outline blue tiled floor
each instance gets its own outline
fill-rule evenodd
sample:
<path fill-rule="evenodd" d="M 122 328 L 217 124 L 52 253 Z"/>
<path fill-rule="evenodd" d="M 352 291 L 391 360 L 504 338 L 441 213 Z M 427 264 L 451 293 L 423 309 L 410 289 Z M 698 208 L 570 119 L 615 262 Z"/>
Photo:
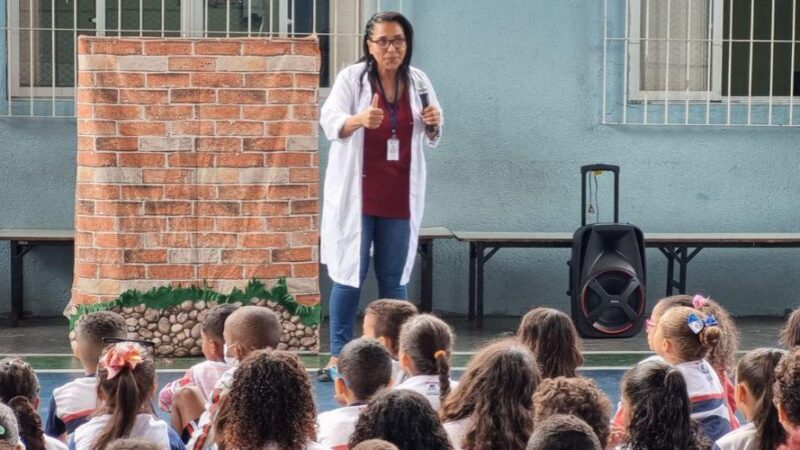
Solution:
<path fill-rule="evenodd" d="M 614 405 L 619 400 L 619 384 L 624 370 L 583 370 L 582 375 L 594 379 L 602 390 L 606 393 Z M 80 377 L 81 373 L 62 373 L 42 372 L 38 374 L 41 387 L 41 405 L 40 414 L 46 418 L 46 409 L 49 404 L 52 395 L 53 389 L 73 379 Z M 333 397 L 333 383 L 324 383 L 314 380 L 312 375 L 312 381 L 317 407 L 319 412 L 327 411 L 338 407 Z M 181 372 L 158 373 L 159 390 L 167 383 L 180 377 Z M 453 378 L 458 379 L 463 373 L 459 371 L 454 371 Z M 169 420 L 169 416 L 159 410 L 159 414 L 164 420 Z"/>

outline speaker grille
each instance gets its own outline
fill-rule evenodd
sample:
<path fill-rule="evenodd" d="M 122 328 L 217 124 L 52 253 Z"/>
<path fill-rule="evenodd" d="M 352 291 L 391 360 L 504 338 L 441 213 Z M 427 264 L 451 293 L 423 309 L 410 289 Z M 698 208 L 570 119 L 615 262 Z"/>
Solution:
<path fill-rule="evenodd" d="M 634 327 L 644 310 L 645 302 L 644 289 L 635 274 L 621 268 L 617 267 L 597 272 L 587 279 L 581 289 L 580 298 L 580 305 L 584 316 L 591 326 L 602 333 L 613 334 L 623 333 Z"/>

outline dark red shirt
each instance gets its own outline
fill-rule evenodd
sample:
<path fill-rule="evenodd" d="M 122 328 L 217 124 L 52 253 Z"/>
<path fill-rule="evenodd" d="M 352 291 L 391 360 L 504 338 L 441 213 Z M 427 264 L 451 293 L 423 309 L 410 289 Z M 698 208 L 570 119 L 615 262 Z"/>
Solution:
<path fill-rule="evenodd" d="M 387 161 L 387 141 L 391 136 L 391 127 L 390 116 L 392 109 L 381 96 L 379 103 L 384 112 L 384 118 L 379 128 L 373 130 L 365 128 L 362 182 L 362 210 L 364 214 L 383 218 L 410 219 L 409 192 L 411 157 L 411 140 L 413 129 L 413 118 L 407 89 L 399 99 L 397 125 L 396 133 L 399 140 L 399 161 Z"/>

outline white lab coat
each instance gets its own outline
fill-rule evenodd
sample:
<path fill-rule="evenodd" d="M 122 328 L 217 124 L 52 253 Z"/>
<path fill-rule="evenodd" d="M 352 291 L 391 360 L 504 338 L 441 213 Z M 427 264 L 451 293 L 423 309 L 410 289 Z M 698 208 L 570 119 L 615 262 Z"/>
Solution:
<path fill-rule="evenodd" d="M 346 119 L 369 107 L 373 94 L 366 73 L 363 79 L 363 88 L 360 92 L 359 77 L 364 69 L 364 63 L 358 63 L 345 68 L 339 73 L 328 97 L 321 109 L 320 123 L 327 138 L 331 143 L 325 178 L 322 213 L 320 258 L 322 263 L 327 265 L 329 276 L 337 283 L 360 288 L 360 248 L 361 240 L 363 147 L 364 129 L 360 129 L 347 138 L 340 138 L 339 133 Z M 443 114 L 440 123 L 440 133 L 433 141 L 427 138 L 421 114 L 422 104 L 413 81 L 409 87 L 410 101 L 414 122 L 411 145 L 410 191 L 410 229 L 408 253 L 401 281 L 402 286 L 407 284 L 410 278 L 416 253 L 418 234 L 424 209 L 426 178 L 426 169 L 423 150 L 423 142 L 430 147 L 437 146 L 442 134 Z M 435 92 L 426 74 L 417 68 L 410 67 L 412 80 L 421 80 L 427 88 L 430 103 L 441 110 Z"/>

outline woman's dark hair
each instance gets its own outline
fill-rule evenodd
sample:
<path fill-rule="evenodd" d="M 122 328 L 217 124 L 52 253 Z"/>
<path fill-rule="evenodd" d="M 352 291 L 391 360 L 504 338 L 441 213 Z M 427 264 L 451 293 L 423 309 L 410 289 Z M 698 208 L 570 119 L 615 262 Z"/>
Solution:
<path fill-rule="evenodd" d="M 800 307 L 790 314 L 780 334 L 780 343 L 786 348 L 791 348 L 800 345 Z"/>
<path fill-rule="evenodd" d="M 553 415 L 562 414 L 571 415 L 579 418 L 586 422 L 593 430 L 603 448 L 605 448 L 610 434 L 610 424 L 608 419 L 611 414 L 611 403 L 607 396 L 598 387 L 594 380 L 580 377 L 556 377 L 543 380 L 533 397 L 536 426 L 544 420 Z"/>
<path fill-rule="evenodd" d="M 688 396 L 686 382 L 679 370 L 663 362 L 651 361 L 639 364 L 628 371 L 622 379 L 621 388 L 623 398 L 627 401 L 631 408 L 629 412 L 631 419 L 625 444 L 630 448 L 638 450 L 696 450 L 710 448 L 711 443 L 701 437 L 697 423 L 691 417 L 690 402 Z"/>
<path fill-rule="evenodd" d="M 348 444 L 351 449 L 361 442 L 372 439 L 380 439 L 393 443 L 401 450 L 453 450 L 448 437 L 436 413 L 427 399 L 419 393 L 403 389 L 397 390 L 385 390 L 377 395 L 369 402 L 367 407 L 360 415 L 354 431 Z"/>
<path fill-rule="evenodd" d="M 778 418 L 778 412 L 773 401 L 773 386 L 775 379 L 775 369 L 786 352 L 778 349 L 759 348 L 749 352 L 739 361 L 736 371 L 736 382 L 745 384 L 756 400 L 756 405 L 753 414 L 753 421 L 756 429 L 755 450 L 773 450 L 786 440 L 786 433 Z"/>
<path fill-rule="evenodd" d="M 0 361 L 0 402 L 7 404 L 13 411 L 16 417 L 20 439 L 27 449 L 34 450 L 45 450 L 45 443 L 41 420 L 33 405 L 39 397 L 39 382 L 31 366 L 20 358 L 5 358 Z"/>
<path fill-rule="evenodd" d="M 565 313 L 551 308 L 539 307 L 531 310 L 522 318 L 518 330 L 518 336 L 522 343 L 528 346 L 536 358 L 542 378 L 551 378 L 559 376 L 576 377 L 576 369 L 583 363 L 578 336 L 572 320 Z"/>
<path fill-rule="evenodd" d="M 92 450 L 103 450 L 116 439 L 129 437 L 138 416 L 148 405 L 155 383 L 155 365 L 151 354 L 141 346 L 127 342 L 116 344 L 108 349 L 100 359 L 97 375 L 98 384 L 97 388 L 98 398 L 104 400 L 101 407 L 96 411 L 95 416 L 110 414 L 111 417 L 92 444 Z M 120 355 L 134 348 L 141 353 L 141 360 L 134 366 L 126 363 L 120 367 L 115 367 L 112 369 L 120 371 L 111 377 L 111 369 L 107 366 L 106 359 L 107 352 L 118 352 Z"/>
<path fill-rule="evenodd" d="M 226 395 L 224 437 L 225 448 L 259 449 L 271 444 L 283 450 L 301 450 L 316 437 L 316 413 L 310 380 L 299 358 L 290 352 L 261 350 L 253 353 L 245 359 L 235 373 L 229 393 Z"/>
<path fill-rule="evenodd" d="M 381 11 L 376 13 L 367 21 L 362 42 L 363 57 L 358 61 L 366 63 L 364 71 L 360 74 L 359 81 L 363 80 L 364 74 L 367 74 L 371 86 L 377 86 L 379 78 L 377 65 L 369 50 L 368 44 L 374 30 L 375 25 L 379 23 L 393 22 L 399 24 L 403 30 L 406 42 L 405 56 L 398 70 L 398 75 L 405 86 L 409 86 L 411 81 L 410 72 L 410 63 L 413 52 L 413 37 L 414 33 L 412 24 L 405 16 L 398 12 L 390 11 Z"/>
<path fill-rule="evenodd" d="M 706 359 L 719 374 L 725 373 L 726 375 L 732 373 L 736 363 L 736 355 L 739 344 L 739 334 L 734 320 L 724 307 L 716 301 L 708 297 L 701 297 L 695 302 L 695 297 L 683 294 L 663 298 L 658 301 L 653 311 L 653 316 L 662 316 L 670 309 L 676 307 L 687 307 L 696 309 L 707 316 L 713 314 L 719 324 L 718 328 L 721 333 L 719 341 L 714 347 L 710 349 Z"/>
<path fill-rule="evenodd" d="M 481 349 L 469 363 L 457 389 L 450 394 L 442 405 L 440 415 L 442 422 L 454 421 L 469 417 L 473 417 L 468 426 L 462 443 L 454 443 L 467 450 L 518 449 L 524 448 L 533 429 L 533 407 L 532 396 L 539 383 L 539 376 L 534 357 L 526 347 L 513 339 L 506 339 L 492 343 Z"/>
<path fill-rule="evenodd" d="M 800 425 L 800 347 L 794 347 L 784 356 L 776 367 L 775 378 L 773 389 L 775 401 L 781 406 L 786 414 L 788 421 L 795 426 Z"/>
<path fill-rule="evenodd" d="M 449 369 L 449 359 L 454 338 L 450 326 L 440 319 L 430 314 L 420 314 L 409 319 L 401 328 L 400 341 L 400 350 L 410 357 L 419 374 L 430 375 L 438 374 L 440 385 L 440 398 L 443 402 L 450 390 Z"/>

